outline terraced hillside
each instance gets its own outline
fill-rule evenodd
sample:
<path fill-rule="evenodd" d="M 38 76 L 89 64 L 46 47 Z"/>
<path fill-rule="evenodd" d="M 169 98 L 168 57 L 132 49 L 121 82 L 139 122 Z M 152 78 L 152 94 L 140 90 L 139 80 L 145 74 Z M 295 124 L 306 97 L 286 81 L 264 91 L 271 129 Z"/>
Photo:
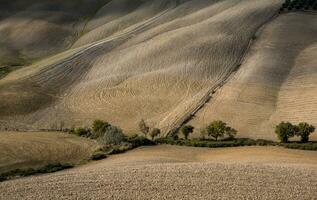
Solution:
<path fill-rule="evenodd" d="M 88 124 L 94 119 L 99 118 L 121 126 L 126 132 L 134 132 L 137 128 L 137 123 L 142 117 L 152 126 L 156 126 L 166 132 L 180 125 L 188 115 L 202 106 L 216 88 L 223 85 L 239 67 L 252 39 L 259 28 L 268 23 L 277 15 L 284 0 L 139 0 L 131 2 L 130 0 L 114 0 L 92 3 L 92 7 L 82 4 L 82 9 L 74 9 L 75 21 L 58 19 L 63 23 L 53 23 L 70 30 L 65 35 L 54 32 L 54 38 L 57 34 L 60 44 L 55 43 L 48 48 L 43 45 L 38 38 L 24 31 L 19 32 L 24 40 L 40 42 L 31 44 L 37 49 L 25 52 L 44 52 L 41 48 L 52 49 L 48 55 L 54 51 L 60 53 L 35 62 L 29 66 L 11 73 L 0 81 L 0 125 L 2 129 L 33 129 L 58 127 L 61 123 L 67 126 Z M 266 115 L 259 119 L 255 117 L 250 129 L 243 128 L 250 124 L 249 115 L 238 105 L 232 102 L 232 110 L 238 110 L 234 114 L 241 117 L 244 124 L 237 126 L 238 130 L 248 135 L 258 137 L 248 130 L 264 128 L 271 136 L 271 124 L 262 124 L 263 119 L 268 120 L 270 116 Z M 294 14 L 295 21 L 309 20 L 311 24 L 302 24 L 306 35 L 290 38 L 289 49 L 299 40 L 307 46 L 316 42 L 311 34 L 314 30 L 316 15 Z M 232 116 L 222 114 L 222 104 L 215 107 L 207 105 L 202 113 L 214 113 L 218 108 L 217 115 L 209 114 L 198 115 L 194 122 L 200 126 L 217 116 L 231 122 Z M 253 58 L 249 68 L 255 69 L 272 62 L 272 67 L 283 69 L 272 55 L 262 63 Z M 0 20 L 0 31 L 3 23 L 14 27 L 20 17 L 9 13 Z M 287 20 L 292 13 L 276 18 L 272 23 L 289 28 L 296 26 L 296 22 L 289 24 Z M 285 71 L 290 71 L 296 52 L 288 53 L 284 48 L 280 55 L 290 62 L 285 64 Z M 45 31 L 40 32 L 32 28 L 33 18 L 27 27 L 48 41 L 54 40 L 48 36 L 53 32 L 47 27 L 42 27 Z M 267 31 L 260 35 L 267 37 L 268 43 L 276 41 L 273 31 Z M 302 115 L 307 122 L 315 123 L 316 118 L 313 110 L 311 114 Z M 45 13 L 49 13 L 41 3 L 35 1 L 32 7 Z M 304 52 L 303 59 L 312 64 L 307 64 L 307 71 L 313 63 Z M 56 5 L 61 4 L 67 14 L 69 5 L 57 1 Z M 21 11 L 36 12 L 28 7 L 19 6 Z M 289 76 L 285 73 L 278 82 L 284 83 Z M 317 108 L 313 99 L 307 107 Z M 247 71 L 248 67 L 244 63 L 239 69 Z M 275 119 L 288 119 L 288 113 Z M 19 37 L 12 34 L 12 41 L 17 42 Z M 313 84 L 313 78 L 309 79 L 304 78 L 308 84 Z M 306 48 L 293 49 L 299 54 Z M 294 77 L 301 72 L 294 71 Z M 261 88 L 253 90 L 261 93 Z M 267 93 L 267 98 L 271 98 L 271 93 Z M 280 106 L 292 105 L 288 102 Z M 10 48 L 6 48 L 0 52 L 5 52 Z M 309 55 L 312 50 L 305 50 Z M 42 21 L 49 21 L 45 17 Z M 15 59 L 18 55 L 12 54 Z M 262 79 L 268 79 L 263 75 Z M 276 111 L 272 108 L 272 114 Z M 294 90 L 295 95 L 299 92 Z"/>

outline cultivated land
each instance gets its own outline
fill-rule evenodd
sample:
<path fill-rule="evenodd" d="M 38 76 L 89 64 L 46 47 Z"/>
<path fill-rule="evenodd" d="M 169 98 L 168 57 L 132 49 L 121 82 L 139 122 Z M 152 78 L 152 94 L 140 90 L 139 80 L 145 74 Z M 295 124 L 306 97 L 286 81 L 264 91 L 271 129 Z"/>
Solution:
<path fill-rule="evenodd" d="M 317 31 L 317 18 L 315 14 L 297 13 L 288 13 L 280 16 L 269 23 L 258 32 L 254 41 L 240 69 L 230 80 L 201 111 L 197 114 L 195 119 L 191 123 L 198 127 L 213 120 L 222 119 L 243 133 L 240 136 L 270 139 L 275 139 L 275 134 L 267 134 L 272 133 L 276 124 L 287 120 L 297 123 L 305 121 L 316 124 L 317 120 L 317 78 L 317 39 L 316 35 Z"/>
<path fill-rule="evenodd" d="M 64 49 L 70 50 L 62 52 L 56 47 L 56 51 L 61 53 L 34 63 L 29 66 L 11 73 L 0 81 L 0 124 L 2 128 L 12 129 L 16 128 L 23 129 L 56 128 L 61 122 L 68 126 L 90 124 L 93 119 L 100 118 L 120 126 L 127 132 L 135 132 L 137 128 L 137 122 L 143 117 L 150 125 L 161 128 L 164 133 L 168 131 L 181 123 L 183 118 L 202 105 L 211 94 L 213 90 L 222 85 L 241 64 L 241 60 L 247 51 L 251 39 L 260 27 L 271 20 L 276 15 L 283 0 L 194 0 L 177 1 L 173 0 L 162 0 L 136 1 L 133 5 L 126 0 L 114 0 L 102 7 L 95 14 L 87 13 L 88 17 L 82 31 L 69 48 L 64 45 Z M 0 26 L 15 28 L 18 16 L 12 15 L 0 21 Z M 38 2 L 34 0 L 34 10 L 46 13 L 49 4 L 44 2 L 40 6 L 36 6 Z M 33 48 L 42 48 L 43 45 L 28 41 L 27 44 L 32 43 Z M 59 11 L 68 12 L 67 5 L 61 4 Z M 28 38 L 29 33 L 22 39 L 27 40 L 35 37 Z M 314 123 L 314 118 L 309 118 L 308 122 Z M 46 26 L 42 28 L 51 34 Z M 39 34 L 36 29 L 29 28 L 33 31 Z M 246 132 L 251 138 L 253 133 Z M 270 128 L 268 134 L 274 131 Z M 59 25 L 60 21 L 53 23 Z M 67 28 L 72 27 L 66 23 Z M 202 119 L 201 124 L 206 121 Z"/>
<path fill-rule="evenodd" d="M 0 130 L 53 130 L 90 125 L 94 119 L 102 119 L 122 128 L 126 134 L 139 132 L 138 123 L 142 118 L 152 127 L 161 128 L 162 136 L 180 127 L 185 122 L 195 126 L 194 138 L 198 136 L 200 128 L 214 120 L 223 120 L 238 131 L 237 137 L 243 137 L 275 140 L 274 126 L 282 121 L 300 122 L 304 121 L 317 126 L 317 36 L 317 12 L 278 12 L 284 0 L 54 0 L 4 0 L 0 7 Z M 0 182 L 0 200 L 15 199 L 225 199 L 264 199 L 311 200 L 317 197 L 317 152 L 286 149 L 278 147 L 241 147 L 216 149 L 160 145 L 140 148 L 96 162 L 52 174 L 39 175 Z M 0 174 L 15 169 L 36 168 L 55 163 L 69 163 L 76 164 L 88 159 L 99 146 L 96 141 L 56 132 L 0 132 Z M 312 141 L 317 139 L 317 133 L 311 136 Z"/>
<path fill-rule="evenodd" d="M 242 147 L 227 149 L 214 149 L 182 147 L 162 145 L 162 146 L 140 148 L 127 153 L 113 156 L 105 160 L 91 163 L 87 165 L 57 173 L 23 178 L 0 183 L 0 199 L 45 199 L 167 199 L 289 199 L 305 199 L 310 200 L 315 198 L 317 194 L 317 152 L 291 150 L 275 147 Z"/>
<path fill-rule="evenodd" d="M 93 152 L 99 146 L 93 141 L 63 133 L 45 132 L 29 132 L 25 133 L 19 132 L 0 132 L 0 150 L 1 154 L 0 161 L 0 173 L 1 173 L 17 169 L 36 168 L 55 163 L 62 163 L 77 164 L 84 160 L 89 158 Z"/>

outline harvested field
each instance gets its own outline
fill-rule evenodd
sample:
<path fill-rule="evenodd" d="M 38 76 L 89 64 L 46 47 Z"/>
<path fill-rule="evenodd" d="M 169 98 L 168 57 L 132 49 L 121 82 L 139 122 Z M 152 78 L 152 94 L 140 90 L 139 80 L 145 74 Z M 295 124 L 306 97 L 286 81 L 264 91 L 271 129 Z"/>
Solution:
<path fill-rule="evenodd" d="M 214 119 L 221 119 L 227 122 L 241 132 L 240 136 L 258 138 L 271 139 L 275 139 L 274 130 L 275 125 L 283 121 L 289 121 L 293 123 L 307 122 L 317 126 L 317 70 L 316 66 L 317 60 L 317 16 L 313 14 L 299 13 L 288 13 L 280 16 L 269 23 L 256 35 L 256 38 L 240 69 L 230 80 L 198 114 L 191 123 L 196 126 L 200 127 Z M 312 138 L 317 139 L 317 134 L 314 134 Z"/>
<path fill-rule="evenodd" d="M 180 1 L 172 0 L 163 0 L 138 1 L 133 6 L 122 0 L 118 0 L 105 5 L 97 13 L 86 25 L 82 35 L 72 47 L 81 47 L 67 52 L 73 52 L 73 55 L 55 57 L 55 63 L 50 57 L 47 65 L 45 60 L 10 74 L 0 81 L 0 116 L 2 128 L 14 128 L 27 129 L 52 128 L 62 122 L 69 126 L 90 124 L 93 119 L 100 118 L 120 126 L 127 132 L 136 132 L 138 121 L 142 118 L 146 119 L 149 124 L 161 128 L 164 132 L 174 127 L 177 120 L 197 106 L 202 97 L 216 85 L 228 77 L 237 67 L 248 46 L 250 40 L 259 27 L 272 18 L 277 12 L 283 0 L 227 0 L 223 1 L 211 0 Z"/>
<path fill-rule="evenodd" d="M 0 150 L 1 154 L 0 161 L 0 173 L 1 173 L 16 169 L 35 168 L 54 163 L 67 163 L 76 164 L 85 159 L 89 158 L 94 150 L 97 148 L 97 144 L 93 141 L 86 139 L 63 133 L 49 132 L 28 132 L 24 133 L 20 132 L 0 132 Z"/>
<path fill-rule="evenodd" d="M 290 200 L 305 199 L 310 200 L 315 198 L 317 194 L 317 152 L 290 150 L 274 147 L 244 147 L 225 149 L 214 149 L 182 147 L 163 145 L 159 146 L 140 148 L 121 155 L 112 156 L 103 161 L 93 162 L 84 166 L 52 174 L 24 178 L 0 183 L 0 199 L 45 199 L 281 199 Z"/>
<path fill-rule="evenodd" d="M 138 129 L 137 124 L 143 118 L 152 127 L 159 127 L 164 134 L 178 127 L 185 121 L 194 116 L 191 122 L 197 130 L 216 118 L 225 121 L 238 130 L 240 137 L 258 138 L 275 140 L 274 125 L 282 120 L 296 123 L 302 120 L 317 126 L 316 97 L 316 27 L 317 19 L 314 13 L 290 13 L 277 15 L 283 0 L 136 0 L 132 3 L 127 0 L 95 0 L 88 6 L 90 1 L 84 0 L 79 4 L 74 1 L 57 1 L 53 3 L 46 0 L 42 2 L 34 0 L 28 6 L 20 0 L 16 0 L 10 3 L 10 8 L 18 7 L 0 18 L 0 45 L 0 54 L 11 61 L 31 63 L 29 66 L 12 72 L 0 80 L 0 130 L 31 130 L 48 129 L 55 130 L 61 123 L 69 128 L 73 126 L 86 126 L 96 119 L 101 119 L 121 127 L 127 133 L 135 133 Z"/>

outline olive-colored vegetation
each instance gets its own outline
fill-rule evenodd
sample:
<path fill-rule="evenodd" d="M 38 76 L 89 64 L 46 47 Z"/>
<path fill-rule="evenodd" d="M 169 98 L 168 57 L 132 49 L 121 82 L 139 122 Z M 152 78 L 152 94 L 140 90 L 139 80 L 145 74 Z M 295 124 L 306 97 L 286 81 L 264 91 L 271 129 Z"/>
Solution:
<path fill-rule="evenodd" d="M 65 163 L 63 164 L 59 163 L 55 163 L 53 164 L 49 164 L 43 167 L 38 168 L 36 169 L 32 168 L 24 169 L 18 169 L 14 170 L 4 173 L 0 174 L 0 182 L 3 181 L 17 177 L 23 177 L 38 174 L 47 173 L 51 173 L 59 171 L 64 169 L 68 169 L 73 167 L 73 165 L 71 164 Z"/>
<path fill-rule="evenodd" d="M 305 122 L 302 122 L 297 125 L 294 125 L 289 122 L 282 122 L 276 126 L 275 133 L 276 133 L 279 140 L 283 143 L 287 143 L 289 142 L 289 138 L 296 136 L 300 137 L 300 141 L 303 143 L 307 143 L 309 140 L 309 136 L 315 131 L 315 127 Z"/>
<path fill-rule="evenodd" d="M 194 131 L 194 127 L 190 125 L 185 125 L 187 126 L 183 126 L 181 129 L 182 134 L 183 134 L 185 139 L 187 140 L 189 135 Z"/>
<path fill-rule="evenodd" d="M 283 2 L 281 9 L 280 7 L 280 11 L 288 11 L 305 10 L 313 10 L 317 11 L 317 0 L 286 0 L 284 4 Z"/>
<path fill-rule="evenodd" d="M 276 145 L 276 143 L 272 141 L 266 140 L 255 140 L 247 138 L 235 138 L 237 131 L 233 128 L 229 126 L 224 122 L 220 120 L 217 120 L 212 122 L 203 128 L 201 130 L 201 134 L 200 138 L 188 139 L 189 135 L 194 131 L 195 127 L 188 125 L 183 126 L 180 130 L 185 139 L 179 139 L 178 135 L 173 137 L 159 138 L 154 141 L 158 144 L 165 144 L 185 146 L 202 147 L 216 148 L 221 147 L 227 147 L 248 146 L 252 146 L 257 145 L 261 146 L 272 145 Z"/>
<path fill-rule="evenodd" d="M 213 138 L 217 141 L 219 138 L 223 138 L 227 136 L 228 139 L 233 139 L 237 133 L 237 131 L 229 126 L 224 122 L 220 120 L 217 120 L 212 122 L 201 130 L 202 137 L 205 138 L 206 136 L 210 136 Z"/>
<path fill-rule="evenodd" d="M 150 128 L 146 124 L 144 120 L 141 120 L 140 125 L 139 123 L 140 130 L 145 136 L 140 136 L 136 134 L 131 136 L 127 136 L 123 133 L 122 129 L 107 122 L 102 120 L 95 120 L 91 127 L 82 127 L 71 129 L 69 132 L 78 136 L 85 137 L 96 140 L 100 144 L 100 148 L 95 151 L 92 155 L 90 159 L 93 160 L 98 160 L 106 158 L 109 155 L 115 154 L 122 153 L 128 150 L 141 146 L 154 145 L 155 143 L 147 138 L 148 134 L 151 136 L 152 140 L 160 134 L 160 129 L 154 128 L 150 133 Z"/>

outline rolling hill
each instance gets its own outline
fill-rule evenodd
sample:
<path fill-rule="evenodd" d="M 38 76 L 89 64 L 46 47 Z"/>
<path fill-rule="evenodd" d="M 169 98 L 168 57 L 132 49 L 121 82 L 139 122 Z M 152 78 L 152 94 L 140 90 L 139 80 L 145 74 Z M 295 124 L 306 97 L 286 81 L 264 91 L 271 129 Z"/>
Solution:
<path fill-rule="evenodd" d="M 26 130 L 53 129 L 64 123 L 67 127 L 91 124 L 92 120 L 99 118 L 120 126 L 128 133 L 137 131 L 137 123 L 143 118 L 153 127 L 159 127 L 167 134 L 192 118 L 189 122 L 195 125 L 198 129 L 213 119 L 221 119 L 238 129 L 241 136 L 274 139 L 273 125 L 285 119 L 293 122 L 304 121 L 317 125 L 316 76 L 316 56 L 317 40 L 316 36 L 317 18 L 314 12 L 295 12 L 278 14 L 284 0 L 137 0 L 132 2 L 128 0 L 96 1 L 31 1 L 27 3 L 15 0 L 0 8 L 8 11 L 0 16 L 0 66 L 26 65 L 0 79 L 0 128 L 9 130 L 16 129 Z"/>

